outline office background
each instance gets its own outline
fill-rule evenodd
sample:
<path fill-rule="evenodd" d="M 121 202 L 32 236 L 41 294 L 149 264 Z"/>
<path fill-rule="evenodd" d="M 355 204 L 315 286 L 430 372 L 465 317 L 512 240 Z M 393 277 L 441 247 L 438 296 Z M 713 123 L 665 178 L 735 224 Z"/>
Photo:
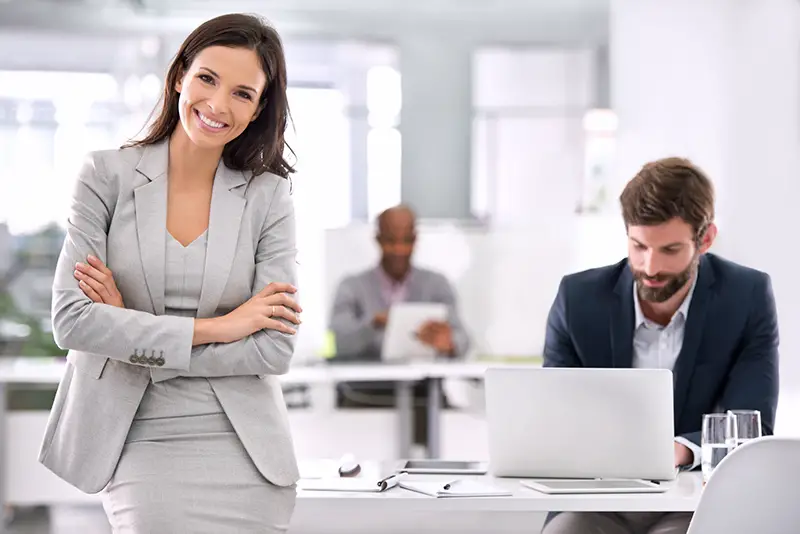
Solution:
<path fill-rule="evenodd" d="M 796 238 L 800 161 L 800 4 L 792 0 L 409 0 L 3 0 L 0 9 L 0 356 L 58 356 L 49 331 L 50 287 L 77 168 L 85 151 L 116 147 L 139 132 L 160 94 L 162 74 L 181 41 L 199 22 L 223 12 L 242 11 L 261 13 L 274 23 L 286 43 L 293 128 L 287 137 L 297 156 L 294 196 L 298 222 L 299 270 L 304 326 L 298 340 L 296 364 L 324 359 L 332 350 L 327 324 L 333 291 L 343 275 L 373 265 L 379 255 L 373 241 L 375 215 L 392 204 L 409 203 L 421 218 L 416 263 L 443 271 L 454 285 L 474 345 L 470 357 L 535 357 L 541 353 L 546 315 L 563 274 L 620 260 L 626 253 L 624 229 L 615 199 L 625 182 L 648 160 L 670 155 L 688 156 L 709 173 L 717 186 L 720 235 L 713 251 L 772 274 L 781 327 L 782 385 L 777 425 L 778 434 L 800 433 L 800 365 L 795 355 L 800 348 Z M 11 395 L 15 408 L 45 409 L 49 394 L 38 390 Z M 475 403 L 474 386 L 456 381 L 447 385 L 465 407 Z M 314 404 L 302 393 L 295 402 Z"/>

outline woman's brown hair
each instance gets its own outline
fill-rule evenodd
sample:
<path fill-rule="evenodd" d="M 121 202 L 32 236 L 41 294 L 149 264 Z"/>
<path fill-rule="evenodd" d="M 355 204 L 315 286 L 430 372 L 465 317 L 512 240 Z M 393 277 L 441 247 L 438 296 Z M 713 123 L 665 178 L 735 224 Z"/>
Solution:
<path fill-rule="evenodd" d="M 211 46 L 221 46 L 250 49 L 257 53 L 268 82 L 259 100 L 260 113 L 247 127 L 244 132 L 225 146 L 222 155 L 225 165 L 234 170 L 249 171 L 256 175 L 268 172 L 287 178 L 294 170 L 284 157 L 284 151 L 287 147 L 284 136 L 289 117 L 286 66 L 282 42 L 276 31 L 267 23 L 257 16 L 245 14 L 227 14 L 208 20 L 193 31 L 181 45 L 168 70 L 160 103 L 160 112 L 143 139 L 132 142 L 125 146 L 142 146 L 155 144 L 168 138 L 180 122 L 178 106 L 179 94 L 175 89 L 176 84 L 193 62 L 198 53 Z"/>

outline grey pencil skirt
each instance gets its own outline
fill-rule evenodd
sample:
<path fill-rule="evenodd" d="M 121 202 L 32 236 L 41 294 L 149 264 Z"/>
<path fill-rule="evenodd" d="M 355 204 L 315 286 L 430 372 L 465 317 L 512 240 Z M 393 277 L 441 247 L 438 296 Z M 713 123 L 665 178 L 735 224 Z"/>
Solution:
<path fill-rule="evenodd" d="M 135 421 L 125 445 L 116 471 L 103 494 L 103 504 L 113 532 L 117 534 L 165 534 L 284 533 L 288 530 L 296 499 L 296 487 L 277 487 L 266 480 L 256 468 L 224 413 L 200 416 Z"/>

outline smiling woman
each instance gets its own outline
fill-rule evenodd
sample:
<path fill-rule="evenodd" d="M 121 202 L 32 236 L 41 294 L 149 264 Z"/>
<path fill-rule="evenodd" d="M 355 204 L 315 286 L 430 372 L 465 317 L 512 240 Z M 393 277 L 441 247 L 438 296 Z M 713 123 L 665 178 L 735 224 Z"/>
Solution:
<path fill-rule="evenodd" d="M 257 17 L 235 14 L 212 19 L 195 30 L 181 46 L 167 74 L 161 110 L 145 138 L 119 149 L 90 153 L 76 181 L 66 235 L 53 282 L 53 334 L 58 345 L 69 350 L 67 369 L 57 392 L 40 455 L 41 461 L 60 477 L 87 493 L 102 492 L 106 513 L 115 533 L 154 532 L 286 532 L 293 513 L 298 472 L 280 383 L 274 375 L 286 373 L 294 351 L 300 308 L 294 297 L 296 274 L 295 218 L 288 177 L 294 169 L 283 159 L 288 112 L 284 51 L 277 33 Z"/>
<path fill-rule="evenodd" d="M 176 83 L 175 90 L 180 94 L 178 111 L 185 132 L 197 146 L 215 145 L 237 138 L 258 115 L 261 109 L 257 98 L 266 84 L 266 77 L 258 62 L 258 57 L 249 49 L 212 46 L 200 52 L 182 78 Z"/>
<path fill-rule="evenodd" d="M 180 121 L 185 134 L 199 146 L 224 146 L 223 158 L 227 167 L 237 170 L 249 170 L 259 174 L 266 171 L 285 177 L 294 170 L 283 158 L 284 136 L 289 112 L 286 91 L 286 67 L 282 44 L 277 33 L 270 26 L 243 29 L 233 24 L 235 18 L 243 15 L 228 15 L 213 19 L 200 27 L 187 38 L 177 53 L 169 69 L 164 86 L 161 111 L 145 138 L 128 146 L 143 146 L 159 142 L 171 136 Z"/>

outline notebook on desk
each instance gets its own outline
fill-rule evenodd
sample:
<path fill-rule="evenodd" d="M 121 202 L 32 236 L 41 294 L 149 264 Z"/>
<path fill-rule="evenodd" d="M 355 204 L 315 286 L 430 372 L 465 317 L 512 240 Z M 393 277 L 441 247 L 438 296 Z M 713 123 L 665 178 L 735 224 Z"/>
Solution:
<path fill-rule="evenodd" d="M 489 484 L 470 480 L 461 480 L 448 483 L 440 481 L 416 481 L 401 480 L 398 485 L 405 489 L 438 498 L 469 497 L 478 497 L 511 496 L 512 492 L 501 489 Z"/>
<path fill-rule="evenodd" d="M 297 485 L 298 489 L 309 491 L 329 491 L 352 492 L 364 492 L 377 493 L 389 488 L 383 488 L 377 484 L 375 480 L 370 479 L 350 478 L 339 478 L 337 479 L 319 479 L 301 480 Z"/>
<path fill-rule="evenodd" d="M 596 480 L 580 480 L 559 479 L 555 480 L 520 480 L 522 486 L 547 494 L 559 495 L 566 494 L 608 494 L 631 493 L 663 493 L 668 490 L 668 486 L 657 482 L 633 479 L 629 480 L 600 479 Z"/>
<path fill-rule="evenodd" d="M 372 477 L 330 478 L 300 480 L 297 485 L 299 489 L 309 491 L 328 491 L 351 492 L 363 492 L 376 493 L 388 490 L 398 485 L 398 482 L 406 475 L 401 473 L 396 473 L 380 479 Z"/>

